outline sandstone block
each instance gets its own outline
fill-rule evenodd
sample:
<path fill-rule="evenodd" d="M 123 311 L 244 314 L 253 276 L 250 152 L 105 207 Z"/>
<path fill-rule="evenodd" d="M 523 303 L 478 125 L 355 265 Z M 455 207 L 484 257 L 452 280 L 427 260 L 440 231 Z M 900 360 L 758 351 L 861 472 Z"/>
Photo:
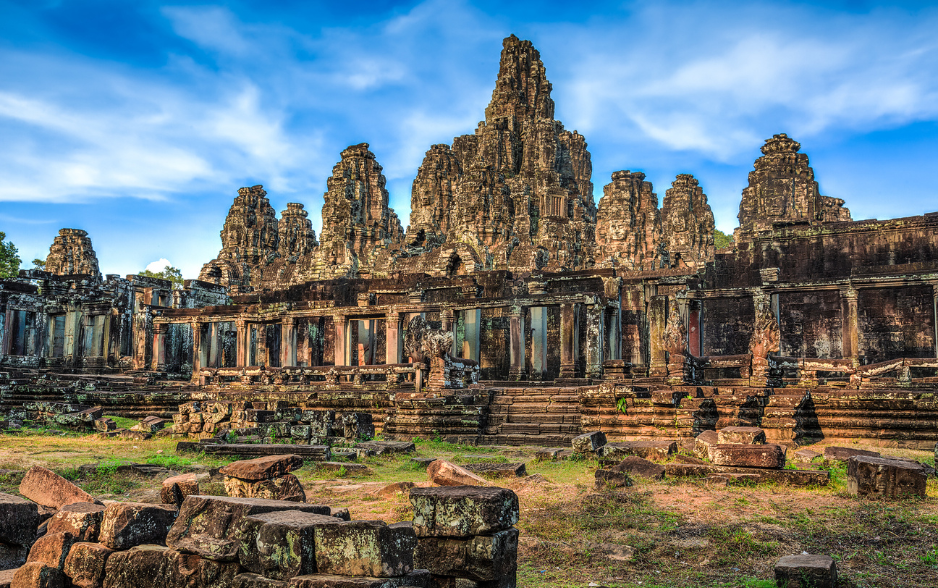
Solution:
<path fill-rule="evenodd" d="M 834 460 L 845 461 L 854 456 L 880 457 L 880 453 L 874 451 L 870 451 L 852 448 L 842 447 L 832 447 L 834 446 L 824 448 L 824 457 L 829 460 Z"/>
<path fill-rule="evenodd" d="M 248 460 L 237 461 L 219 469 L 219 473 L 246 481 L 256 481 L 267 480 L 281 476 L 289 472 L 302 467 L 303 463 L 302 456 L 292 455 L 271 455 Z"/>
<path fill-rule="evenodd" d="M 351 440 L 362 439 L 372 439 L 375 435 L 375 429 L 373 423 L 373 419 L 371 413 L 356 412 L 344 414 L 342 418 L 343 432 L 343 436 L 347 439 Z"/>
<path fill-rule="evenodd" d="M 65 576 L 58 568 L 49 566 L 38 562 L 32 562 L 24 565 L 17 570 L 14 575 L 10 584 L 11 588 L 63 588 L 65 581 Z"/>
<path fill-rule="evenodd" d="M 402 576 L 414 570 L 413 554 L 416 544 L 416 536 L 412 524 L 408 522 L 388 525 L 382 521 L 343 521 L 336 524 L 316 526 L 315 531 L 316 566 L 319 573 L 355 576 L 386 577 Z"/>
<path fill-rule="evenodd" d="M 149 545 L 141 545 L 128 550 L 114 553 L 108 559 L 105 572 L 104 588 L 231 588 L 240 566 L 236 562 L 225 563 L 202 558 L 196 555 L 186 554 L 161 546 Z"/>
<path fill-rule="evenodd" d="M 89 494 L 67 480 L 47 469 L 39 466 L 33 466 L 25 475 L 19 487 L 20 493 L 25 497 L 40 505 L 58 509 L 68 504 L 79 502 L 94 502 L 94 498 Z"/>
<path fill-rule="evenodd" d="M 911 462 L 864 456 L 855 456 L 848 459 L 847 488 L 851 494 L 859 496 L 890 498 L 913 497 L 925 497 L 927 477 L 924 470 L 920 465 Z"/>
<path fill-rule="evenodd" d="M 414 488 L 410 490 L 410 499 L 414 514 L 413 525 L 417 537 L 465 537 L 495 533 L 509 528 L 517 523 L 519 516 L 519 504 L 517 495 L 509 489 L 492 487 L 483 488 L 468 486 L 451 487 Z"/>
<path fill-rule="evenodd" d="M 175 523 L 167 536 L 167 546 L 182 552 L 197 554 L 203 557 L 220 561 L 236 561 L 239 552 L 237 534 L 243 517 L 277 511 L 292 510 L 315 514 L 330 515 L 330 508 L 326 506 L 252 498 L 224 497 L 194 495 L 185 498 Z"/>
<path fill-rule="evenodd" d="M 256 481 L 251 481 L 229 476 L 224 477 L 225 492 L 232 497 L 258 498 L 274 500 L 283 500 L 295 502 L 305 502 L 305 492 L 299 480 L 292 474 L 285 474 L 275 478 Z"/>
<path fill-rule="evenodd" d="M 330 507 L 330 516 L 346 521 L 351 520 L 350 513 L 348 508 L 338 508 Z"/>
<path fill-rule="evenodd" d="M 776 584 L 780 588 L 835 588 L 837 584 L 837 574 L 835 562 L 831 557 L 820 555 L 809 555 L 804 554 L 781 557 L 774 568 Z"/>
<path fill-rule="evenodd" d="M 0 588 L 10 588 L 13 578 L 19 566 L 15 569 L 10 569 L 0 570 Z"/>
<path fill-rule="evenodd" d="M 303 410 L 300 414 L 299 418 L 300 422 L 309 423 L 311 430 L 311 437 L 324 438 L 329 436 L 335 422 L 335 412 L 331 410 L 320 411 L 312 410 Z"/>
<path fill-rule="evenodd" d="M 375 577 L 355 577 L 327 574 L 318 574 L 293 577 L 289 582 L 289 588 L 435 588 L 431 582 L 430 575 L 426 570 L 416 570 L 403 576 L 387 578 Z"/>
<path fill-rule="evenodd" d="M 599 490 L 611 488 L 632 487 L 633 481 L 629 475 L 623 472 L 600 469 L 595 472 L 595 487 Z"/>
<path fill-rule="evenodd" d="M 192 473 L 169 477 L 162 482 L 160 497 L 163 504 L 171 504 L 179 506 L 184 498 L 190 495 L 195 495 L 199 494 L 199 483 L 200 477 L 205 477 Z"/>
<path fill-rule="evenodd" d="M 241 573 L 234 577 L 234 588 L 285 588 L 289 585 L 285 581 L 275 580 L 253 573 Z"/>
<path fill-rule="evenodd" d="M 489 485 L 487 481 L 481 477 L 459 466 L 438 458 L 427 467 L 427 473 L 430 480 L 436 484 L 443 486 L 484 486 Z"/>
<path fill-rule="evenodd" d="M 412 482 L 396 482 L 398 483 L 393 483 L 386 486 L 377 491 L 377 495 L 386 498 L 390 498 L 399 494 L 406 493 L 416 485 Z"/>
<path fill-rule="evenodd" d="M 105 506 L 93 503 L 81 502 L 63 506 L 49 521 L 47 527 L 47 533 L 70 533 L 76 537 L 77 541 L 84 542 L 97 542 Z"/>
<path fill-rule="evenodd" d="M 619 472 L 650 479 L 660 480 L 664 478 L 666 469 L 662 466 L 637 456 L 629 456 L 611 469 L 614 472 Z"/>
<path fill-rule="evenodd" d="M 705 431 L 696 437 L 693 451 L 695 456 L 701 459 L 709 459 L 709 453 L 710 447 L 719 443 L 719 437 L 717 431 Z"/>
<path fill-rule="evenodd" d="M 237 530 L 238 556 L 241 565 L 248 570 L 275 580 L 286 580 L 294 576 L 316 573 L 315 529 L 320 526 L 340 523 L 339 519 L 329 516 L 289 510 L 247 516 L 243 518 Z"/>
<path fill-rule="evenodd" d="M 70 550 L 64 566 L 64 572 L 73 586 L 80 588 L 103 588 L 105 568 L 107 560 L 113 551 L 98 543 L 80 542 L 74 544 Z"/>
<path fill-rule="evenodd" d="M 457 576 L 477 581 L 491 581 L 515 574 L 517 569 L 517 553 L 519 530 L 512 528 L 489 535 L 477 536 L 468 539 L 427 537 L 419 537 L 414 555 L 414 563 L 419 569 L 428 569 L 432 575 Z"/>
<path fill-rule="evenodd" d="M 13 495 L 0 492 L 0 543 L 29 547 L 36 539 L 36 530 L 40 523 L 40 516 L 36 504 Z"/>
<path fill-rule="evenodd" d="M 16 569 L 25 564 L 27 560 L 29 547 L 13 544 L 0 543 L 0 570 Z"/>
<path fill-rule="evenodd" d="M 598 456 L 602 458 L 616 458 L 634 455 L 652 460 L 659 459 L 665 459 L 669 456 L 677 451 L 677 443 L 669 440 L 652 440 L 648 441 L 637 441 L 609 443 L 600 448 L 597 452 Z"/>
<path fill-rule="evenodd" d="M 785 448 L 775 444 L 749 445 L 718 445 L 710 447 L 710 459 L 715 465 L 772 468 L 779 469 L 785 466 Z"/>
<path fill-rule="evenodd" d="M 99 535 L 99 541 L 111 549 L 124 550 L 138 545 L 149 544 L 164 544 L 169 530 L 174 523 L 176 512 L 173 506 L 127 502 L 109 504 L 104 512 Z"/>
<path fill-rule="evenodd" d="M 799 463 L 810 463 L 814 459 L 823 455 L 820 453 L 807 448 L 803 448 L 793 453 L 792 461 Z"/>
<path fill-rule="evenodd" d="M 605 434 L 600 431 L 595 431 L 575 437 L 572 441 L 572 447 L 574 452 L 580 454 L 593 454 L 601 447 L 607 444 L 607 440 Z"/>
<path fill-rule="evenodd" d="M 759 444 L 764 444 L 766 440 L 764 431 L 758 427 L 732 426 L 717 430 L 718 438 L 717 444 L 744 444 L 748 445 Z"/>
<path fill-rule="evenodd" d="M 290 436 L 295 439 L 305 440 L 309 440 L 312 434 L 312 428 L 308 425 L 296 425 L 290 427 Z"/>
<path fill-rule="evenodd" d="M 116 430 L 116 422 L 109 418 L 101 418 L 94 420 L 93 425 L 94 429 L 99 432 L 103 433 Z"/>
<path fill-rule="evenodd" d="M 33 545 L 29 552 L 27 563 L 40 563 L 57 569 L 61 571 L 63 568 L 70 549 L 77 541 L 75 536 L 69 533 L 55 533 L 48 534 L 38 539 Z"/>

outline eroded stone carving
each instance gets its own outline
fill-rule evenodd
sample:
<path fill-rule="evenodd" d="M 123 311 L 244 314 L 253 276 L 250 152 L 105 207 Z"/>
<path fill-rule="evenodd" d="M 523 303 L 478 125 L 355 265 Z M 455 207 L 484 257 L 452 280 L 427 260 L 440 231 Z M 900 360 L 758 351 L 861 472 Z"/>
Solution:
<path fill-rule="evenodd" d="M 596 230 L 597 258 L 602 260 L 601 265 L 634 270 L 650 270 L 660 266 L 661 223 L 657 197 L 650 182 L 644 181 L 645 173 L 626 171 L 613 172 L 611 183 L 604 186 L 604 193 L 599 205 Z"/>
<path fill-rule="evenodd" d="M 89 275 L 99 280 L 101 279 L 98 261 L 90 239 L 86 231 L 78 229 L 63 228 L 55 238 L 46 260 L 45 271 L 59 275 Z"/>
<path fill-rule="evenodd" d="M 698 268 L 714 258 L 714 243 L 713 234 L 715 226 L 713 213 L 697 180 L 691 174 L 679 174 L 666 193 L 660 215 L 661 221 L 661 237 L 663 248 L 668 253 L 668 266 Z"/>

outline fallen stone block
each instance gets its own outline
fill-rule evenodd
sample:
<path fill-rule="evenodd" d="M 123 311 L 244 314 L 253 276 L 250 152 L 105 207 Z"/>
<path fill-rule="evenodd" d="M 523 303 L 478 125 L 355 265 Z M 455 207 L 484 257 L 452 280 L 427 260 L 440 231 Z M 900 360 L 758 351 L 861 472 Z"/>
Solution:
<path fill-rule="evenodd" d="M 430 480 L 436 484 L 443 486 L 485 486 L 489 483 L 483 478 L 461 467 L 444 460 L 437 459 L 427 467 L 427 473 Z"/>
<path fill-rule="evenodd" d="M 24 565 L 15 572 L 11 582 L 11 588 L 64 588 L 65 577 L 61 570 L 38 562 L 32 562 Z"/>
<path fill-rule="evenodd" d="M 701 433 L 695 439 L 693 452 L 695 456 L 701 459 L 709 459 L 709 451 L 711 446 L 719 444 L 719 434 L 715 431 L 709 430 Z"/>
<path fill-rule="evenodd" d="M 710 460 L 716 465 L 744 467 L 773 468 L 778 469 L 784 467 L 786 461 L 785 454 L 785 448 L 776 444 L 746 445 L 722 445 L 718 444 L 710 447 Z"/>
<path fill-rule="evenodd" d="M 368 439 L 372 439 L 375 435 L 375 429 L 373 423 L 373 419 L 370 413 L 357 412 L 344 414 L 342 418 L 343 431 L 343 435 L 347 440 Z"/>
<path fill-rule="evenodd" d="M 458 576 L 477 581 L 491 581 L 517 573 L 517 565 L 518 529 L 511 528 L 489 535 L 477 536 L 467 539 L 428 537 L 419 537 L 414 555 L 414 565 L 421 569 L 428 569 L 432 575 Z"/>
<path fill-rule="evenodd" d="M 303 466 L 303 460 L 301 456 L 293 454 L 273 455 L 248 460 L 236 461 L 219 469 L 219 473 L 246 481 L 260 481 L 279 477 Z"/>
<path fill-rule="evenodd" d="M 63 569 L 65 576 L 69 578 L 72 585 L 81 588 L 103 588 L 106 561 L 113 551 L 105 546 L 98 543 L 84 542 L 74 543 L 70 550 Z"/>
<path fill-rule="evenodd" d="M 243 573 L 236 575 L 233 581 L 234 588 L 286 588 L 289 584 L 285 581 L 275 580 L 253 573 Z"/>
<path fill-rule="evenodd" d="M 625 473 L 649 479 L 660 480 L 665 477 L 665 467 L 637 456 L 629 456 L 624 459 L 618 464 L 611 468 L 612 471 Z"/>
<path fill-rule="evenodd" d="M 75 536 L 78 542 L 97 542 L 105 506 L 94 503 L 81 502 L 63 506 L 49 521 L 47 527 L 47 533 L 51 534 L 58 533 L 69 533 Z"/>
<path fill-rule="evenodd" d="M 416 458 L 411 458 L 411 462 L 421 465 L 425 469 L 432 463 L 437 460 L 436 458 L 432 458 L 414 457 Z"/>
<path fill-rule="evenodd" d="M 239 560 L 242 566 L 252 572 L 277 580 L 285 580 L 298 575 L 305 575 L 317 572 L 315 537 L 315 529 L 321 526 L 341 523 L 339 519 L 330 516 L 293 511 L 277 511 L 243 517 L 237 531 L 237 542 L 239 546 Z"/>
<path fill-rule="evenodd" d="M 47 566 L 62 570 L 70 549 L 77 541 L 76 537 L 69 533 L 54 533 L 52 534 L 47 534 L 37 540 L 29 550 L 29 555 L 26 563 L 41 563 Z"/>
<path fill-rule="evenodd" d="M 95 431 L 104 433 L 117 430 L 116 422 L 109 418 L 99 418 L 94 421 L 93 424 Z"/>
<path fill-rule="evenodd" d="M 143 441 L 152 438 L 152 433 L 147 432 L 143 431 L 136 431 L 128 429 L 118 430 L 118 436 L 124 438 Z"/>
<path fill-rule="evenodd" d="M 25 475 L 19 487 L 19 492 L 25 497 L 40 505 L 58 509 L 68 504 L 79 502 L 94 502 L 94 498 L 89 494 L 67 480 L 47 469 L 39 466 L 33 466 Z"/>
<path fill-rule="evenodd" d="M 329 507 L 330 516 L 346 521 L 351 520 L 350 513 L 348 508 L 339 508 Z"/>
<path fill-rule="evenodd" d="M 160 496 L 162 504 L 172 504 L 178 507 L 187 495 L 199 495 L 199 482 L 207 476 L 203 474 L 188 473 L 175 476 L 165 479 L 162 483 Z"/>
<path fill-rule="evenodd" d="M 0 543 L 0 570 L 15 569 L 20 567 L 25 564 L 28 556 L 29 548 L 25 546 L 13 544 Z"/>
<path fill-rule="evenodd" d="M 414 569 L 413 553 L 416 546 L 416 536 L 411 522 L 388 525 L 382 521 L 344 521 L 336 524 L 316 526 L 315 531 L 315 554 L 317 571 L 321 573 L 340 575 L 379 577 L 403 576 Z"/>
<path fill-rule="evenodd" d="M 99 535 L 99 542 L 114 550 L 125 550 L 142 544 L 165 544 L 167 535 L 176 518 L 176 510 L 173 506 L 130 502 L 115 502 L 109 504 L 104 512 Z"/>
<path fill-rule="evenodd" d="M 355 577 L 327 574 L 318 574 L 293 577 L 289 582 L 290 588 L 438 588 L 431 583 L 430 573 L 426 570 L 416 570 L 403 576 L 390 578 L 372 577 Z"/>
<path fill-rule="evenodd" d="M 837 584 L 837 572 L 834 560 L 830 556 L 801 554 L 782 557 L 776 564 L 774 569 L 777 588 L 835 588 Z"/>
<path fill-rule="evenodd" d="M 232 497 L 259 498 L 274 500 L 282 500 L 296 502 L 305 502 L 305 492 L 299 480 L 292 474 L 286 474 L 275 478 L 256 481 L 251 481 L 229 476 L 224 477 L 224 485 L 227 494 Z"/>
<path fill-rule="evenodd" d="M 574 453 L 581 454 L 594 454 L 598 449 L 607 444 L 607 439 L 605 434 L 599 430 L 594 432 L 586 433 L 573 438 L 571 443 Z"/>
<path fill-rule="evenodd" d="M 598 469 L 595 474 L 595 488 L 599 490 L 613 488 L 630 487 L 633 485 L 633 481 L 627 473 L 610 470 Z"/>
<path fill-rule="evenodd" d="M 474 464 L 468 464 L 461 466 L 468 471 L 486 478 L 498 478 L 509 477 L 513 478 L 527 476 L 526 464 L 522 463 L 476 463 Z"/>
<path fill-rule="evenodd" d="M 807 448 L 803 448 L 794 452 L 792 456 L 792 461 L 798 463 L 811 463 L 814 459 L 823 455 L 823 454 Z"/>
<path fill-rule="evenodd" d="M 410 453 L 414 453 L 416 450 L 415 444 L 411 442 L 383 441 L 370 441 L 358 443 L 353 447 L 358 450 L 364 450 L 369 456 L 379 456 L 387 454 Z"/>
<path fill-rule="evenodd" d="M 406 493 L 416 485 L 412 482 L 396 482 L 398 483 L 393 483 L 386 486 L 377 491 L 377 495 L 385 498 L 389 498 L 397 495 Z"/>
<path fill-rule="evenodd" d="M 766 439 L 765 432 L 759 427 L 733 426 L 726 427 L 717 431 L 718 439 L 717 444 L 738 444 L 749 445 L 762 444 L 766 443 Z"/>
<path fill-rule="evenodd" d="M 822 470 L 759 469 L 701 464 L 665 463 L 666 475 L 672 477 L 704 477 L 714 474 L 743 474 L 757 477 L 759 482 L 774 482 L 797 486 L 823 486 L 828 484 L 830 480 L 830 472 Z"/>
<path fill-rule="evenodd" d="M 281 456 L 287 454 L 293 454 L 301 456 L 304 460 L 321 461 L 327 461 L 331 459 L 331 450 L 329 446 L 323 445 L 305 445 L 238 443 L 208 443 L 178 442 L 176 448 L 176 453 L 193 452 L 202 452 L 213 455 L 226 455 L 243 457 L 258 456 Z M 255 439 L 260 442 L 260 437 Z"/>
<path fill-rule="evenodd" d="M 609 443 L 598 449 L 597 455 L 602 458 L 616 458 L 634 455 L 652 460 L 659 459 L 667 459 L 669 456 L 677 451 L 677 443 L 669 440 L 651 440 L 649 441 L 637 441 Z"/>
<path fill-rule="evenodd" d="M 519 516 L 519 504 L 517 494 L 506 488 L 460 486 L 453 487 L 414 488 L 410 490 L 410 499 L 414 514 L 413 525 L 417 537 L 465 537 L 495 533 L 512 527 L 517 523 Z"/>
<path fill-rule="evenodd" d="M 316 468 L 328 471 L 338 472 L 343 470 L 348 473 L 353 473 L 363 475 L 369 475 L 374 472 L 367 466 L 362 464 L 342 462 L 317 462 L 315 465 Z"/>
<path fill-rule="evenodd" d="M 278 511 L 293 510 L 315 514 L 330 515 L 330 507 L 326 506 L 255 498 L 220 497 L 194 495 L 186 497 L 179 512 L 177 519 L 167 535 L 166 544 L 176 550 L 220 561 L 235 561 L 238 556 L 237 531 L 243 517 Z"/>
<path fill-rule="evenodd" d="M 880 498 L 926 497 L 927 477 L 923 468 L 916 463 L 865 456 L 853 456 L 848 460 L 847 489 L 852 495 Z"/>
<path fill-rule="evenodd" d="M 36 531 L 41 521 L 37 505 L 22 498 L 9 494 L 0 492 L 0 544 L 8 544 L 29 547 L 37 539 Z"/>
<path fill-rule="evenodd" d="M 872 451 L 843 447 L 826 447 L 824 450 L 824 457 L 829 460 L 846 461 L 855 456 L 880 457 L 880 453 Z"/>
<path fill-rule="evenodd" d="M 555 461 L 561 459 L 565 450 L 561 448 L 546 448 L 535 452 L 535 460 L 540 461 Z"/>
<path fill-rule="evenodd" d="M 235 562 L 225 563 L 211 560 L 194 555 L 185 554 L 162 546 L 150 545 L 141 545 L 126 551 L 116 552 L 108 558 L 105 571 L 104 588 L 230 588 L 239 570 L 239 565 Z"/>
<path fill-rule="evenodd" d="M 19 566 L 16 568 L 7 569 L 3 570 L 0 570 L 0 588 L 10 588 L 13 578 Z"/>

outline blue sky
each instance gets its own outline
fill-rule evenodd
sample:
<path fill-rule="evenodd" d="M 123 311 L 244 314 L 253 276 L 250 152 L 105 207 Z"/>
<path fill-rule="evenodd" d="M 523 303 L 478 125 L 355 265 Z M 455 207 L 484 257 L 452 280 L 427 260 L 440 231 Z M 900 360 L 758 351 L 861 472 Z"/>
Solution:
<path fill-rule="evenodd" d="M 393 207 L 407 226 L 411 184 L 427 148 L 475 130 L 494 87 L 502 38 L 512 33 L 535 42 L 554 88 L 557 118 L 586 137 L 592 157 L 596 201 L 616 169 L 643 170 L 661 199 L 677 173 L 693 173 L 707 193 L 720 230 L 735 228 L 740 194 L 763 140 L 782 131 L 803 143 L 824 194 L 845 199 L 855 219 L 903 217 L 937 210 L 938 147 L 938 8 L 927 3 L 825 2 L 610 2 L 580 3 L 457 1 L 323 3 L 301 0 L 189 4 L 117 0 L 0 0 L 0 229 L 18 246 L 23 260 L 46 256 L 59 227 L 83 228 L 90 233 L 104 273 L 133 274 L 155 260 L 167 259 L 189 278 L 218 253 L 223 219 L 239 187 L 263 183 L 278 214 L 291 202 L 304 203 L 318 233 L 325 182 L 343 147 L 365 141 L 384 168 Z"/>

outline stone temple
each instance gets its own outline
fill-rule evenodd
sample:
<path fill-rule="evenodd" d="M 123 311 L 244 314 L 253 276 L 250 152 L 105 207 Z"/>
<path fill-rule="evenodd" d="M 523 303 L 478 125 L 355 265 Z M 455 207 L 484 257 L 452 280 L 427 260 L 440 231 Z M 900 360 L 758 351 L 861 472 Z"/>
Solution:
<path fill-rule="evenodd" d="M 472 443 L 559 445 L 584 432 L 602 430 L 612 439 L 691 439 L 702 431 L 734 425 L 760 426 L 772 441 L 788 444 L 824 438 L 877 438 L 910 447 L 933 447 L 938 437 L 934 396 L 938 383 L 938 213 L 892 220 L 852 220 L 844 200 L 823 195 L 801 144 L 783 133 L 766 140 L 742 193 L 734 247 L 716 250 L 713 241 L 714 219 L 701 181 L 689 174 L 678 174 L 661 199 L 641 171 L 614 171 L 595 202 L 587 139 L 558 122 L 545 67 L 531 42 L 505 38 L 492 99 L 474 131 L 428 149 L 413 183 L 407 229 L 390 205 L 381 166 L 365 142 L 342 150 L 325 187 L 321 232 L 317 236 L 300 202 L 276 214 L 262 185 L 239 189 L 221 229 L 221 249 L 183 289 L 144 276 L 101 276 L 89 235 L 64 228 L 51 246 L 45 271 L 30 270 L 0 284 L 0 411 L 37 411 L 36 402 L 100 404 L 126 416 L 173 415 L 180 403 L 195 399 L 282 401 L 294 407 L 370 413 L 385 438 L 438 437 Z M 192 437 L 212 436 L 191 427 L 174 432 Z"/>

